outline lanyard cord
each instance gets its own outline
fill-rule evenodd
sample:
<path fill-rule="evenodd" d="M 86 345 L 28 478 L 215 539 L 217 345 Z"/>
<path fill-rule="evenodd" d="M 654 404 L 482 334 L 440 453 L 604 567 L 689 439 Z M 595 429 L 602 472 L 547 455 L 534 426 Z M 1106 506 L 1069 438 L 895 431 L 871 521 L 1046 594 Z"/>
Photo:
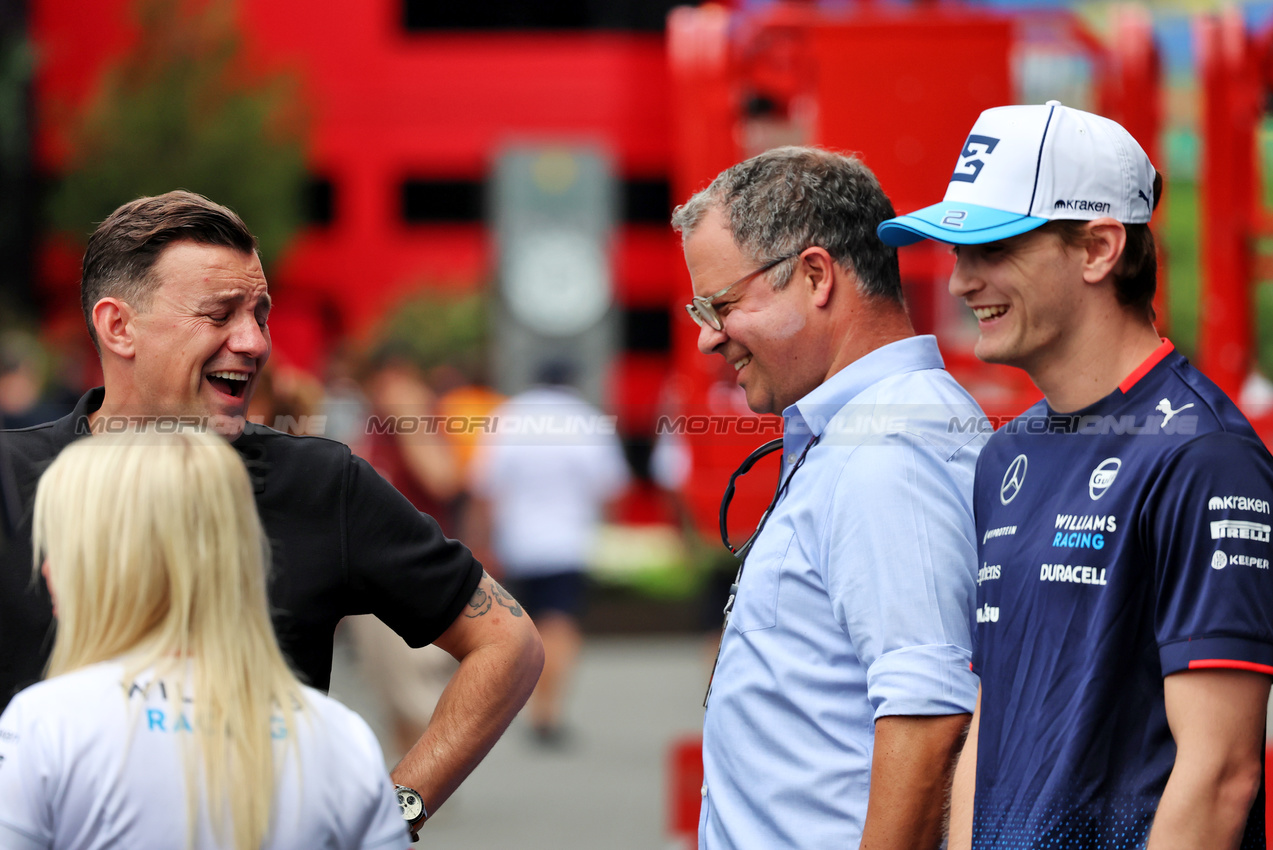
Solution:
<path fill-rule="evenodd" d="M 747 556 L 777 504 L 786 492 L 796 472 L 803 464 L 810 450 L 819 440 L 821 435 L 815 435 L 806 445 L 784 480 L 780 484 L 761 518 L 755 531 L 737 550 L 729 543 L 726 527 L 727 510 L 734 493 L 735 480 L 763 457 L 782 447 L 782 439 L 770 441 L 751 453 L 730 479 L 723 497 L 720 514 L 720 528 L 723 541 L 727 549 L 739 559 L 740 563 L 723 611 L 724 617 L 721 640 L 722 645 L 741 580 Z M 703 703 L 706 708 L 711 693 L 712 683 L 720 655 L 719 645 Z"/>
<path fill-rule="evenodd" d="M 781 449 L 783 445 L 782 437 L 767 442 L 750 453 L 730 477 L 722 499 L 719 514 L 719 528 L 722 541 L 725 547 L 731 554 L 738 555 L 738 551 L 730 542 L 728 537 L 727 520 L 728 508 L 734 496 L 737 479 L 748 472 L 760 460 L 773 452 Z M 762 517 L 767 516 L 768 509 Z"/>
<path fill-rule="evenodd" d="M 761 517 L 756 529 L 748 539 L 739 547 L 732 546 L 729 541 L 726 522 L 728 508 L 734 495 L 736 479 L 750 470 L 755 463 L 772 452 L 782 448 L 782 439 L 776 439 L 766 443 L 751 453 L 730 478 L 721 505 L 719 519 L 721 537 L 725 547 L 741 561 L 745 561 L 746 556 L 779 501 L 788 489 L 791 481 L 797 471 L 803 464 L 809 451 L 819 440 L 821 435 L 815 435 L 806 445 L 793 465 L 786 478 L 781 483 Z"/>

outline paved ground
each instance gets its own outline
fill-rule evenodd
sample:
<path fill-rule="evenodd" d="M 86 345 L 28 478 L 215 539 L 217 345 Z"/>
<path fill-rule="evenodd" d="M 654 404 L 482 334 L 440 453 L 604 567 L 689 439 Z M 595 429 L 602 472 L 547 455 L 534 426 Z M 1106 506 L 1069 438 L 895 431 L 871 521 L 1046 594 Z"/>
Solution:
<path fill-rule="evenodd" d="M 668 746 L 680 736 L 697 734 L 701 728 L 701 701 L 707 670 L 702 641 L 692 637 L 590 638 L 586 643 L 571 705 L 572 743 L 562 751 L 546 751 L 533 745 L 520 718 L 460 790 L 426 827 L 426 840 L 417 846 L 437 850 L 492 850 L 509 847 L 521 850 L 665 850 L 681 847 L 667 831 Z M 341 641 L 337 650 L 331 694 L 362 714 L 387 744 L 382 712 L 360 677 L 347 643 Z"/>
<path fill-rule="evenodd" d="M 701 728 L 701 701 L 709 661 L 699 638 L 592 637 L 585 646 L 572 705 L 573 745 L 562 752 L 547 752 L 532 745 L 520 718 L 426 830 L 427 841 L 414 846 L 439 850 L 683 850 L 666 829 L 669 744 L 680 736 L 697 734 Z M 382 713 L 369 689 L 361 682 L 348 643 L 338 640 L 332 694 L 362 714 L 387 744 Z M 1271 700 L 1269 730 L 1273 741 L 1273 704 Z"/>

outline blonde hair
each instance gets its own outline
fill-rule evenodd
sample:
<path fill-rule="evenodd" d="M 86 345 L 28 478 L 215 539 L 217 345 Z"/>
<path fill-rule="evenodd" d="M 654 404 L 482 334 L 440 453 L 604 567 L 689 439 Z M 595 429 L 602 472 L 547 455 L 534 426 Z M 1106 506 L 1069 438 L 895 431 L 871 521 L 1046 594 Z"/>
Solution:
<path fill-rule="evenodd" d="M 40 479 L 35 501 L 33 543 L 37 571 L 46 562 L 57 609 L 57 635 L 47 673 L 50 677 L 110 659 L 123 659 L 127 681 L 148 668 L 184 682 L 196 699 L 197 721 L 185 759 L 190 843 L 193 839 L 198 810 L 195 765 L 201 763 L 208 818 L 219 842 L 223 839 L 228 813 L 234 848 L 259 848 L 269 832 L 272 796 L 260 791 L 275 788 L 275 765 L 270 733 L 271 715 L 280 714 L 288 729 L 294 729 L 295 711 L 305 705 L 301 688 L 281 654 L 268 615 L 265 576 L 268 551 L 247 473 L 237 453 L 219 436 L 191 431 L 164 433 L 151 430 L 89 437 L 65 448 Z M 181 706 L 183 686 L 179 684 L 170 697 Z"/>

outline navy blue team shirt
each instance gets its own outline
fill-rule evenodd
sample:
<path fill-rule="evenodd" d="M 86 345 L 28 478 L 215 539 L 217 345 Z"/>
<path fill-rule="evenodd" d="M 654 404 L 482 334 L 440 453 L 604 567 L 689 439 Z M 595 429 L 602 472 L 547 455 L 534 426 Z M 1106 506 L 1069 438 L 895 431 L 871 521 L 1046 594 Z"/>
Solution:
<path fill-rule="evenodd" d="M 1176 756 L 1164 705 L 1163 676 L 1190 669 L 1235 668 L 1273 674 L 1273 552 L 1270 545 L 1273 460 L 1235 404 L 1166 342 L 1110 396 L 1073 414 L 1057 414 L 1042 401 L 994 434 L 978 460 L 975 499 L 979 567 L 972 664 L 982 687 L 973 830 L 973 848 L 1142 848 Z M 1242 848 L 1265 847 L 1263 788 L 1249 817 Z"/>

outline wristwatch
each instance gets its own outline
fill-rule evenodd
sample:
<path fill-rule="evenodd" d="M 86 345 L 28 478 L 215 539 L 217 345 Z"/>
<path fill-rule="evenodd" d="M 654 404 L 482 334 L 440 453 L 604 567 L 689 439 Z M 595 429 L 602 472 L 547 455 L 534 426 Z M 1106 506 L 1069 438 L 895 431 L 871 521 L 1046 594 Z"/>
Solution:
<path fill-rule="evenodd" d="M 418 829 L 427 820 L 428 814 L 424 806 L 421 795 L 413 788 L 399 784 L 394 786 L 401 813 L 407 825 L 412 841 L 418 840 Z"/>

